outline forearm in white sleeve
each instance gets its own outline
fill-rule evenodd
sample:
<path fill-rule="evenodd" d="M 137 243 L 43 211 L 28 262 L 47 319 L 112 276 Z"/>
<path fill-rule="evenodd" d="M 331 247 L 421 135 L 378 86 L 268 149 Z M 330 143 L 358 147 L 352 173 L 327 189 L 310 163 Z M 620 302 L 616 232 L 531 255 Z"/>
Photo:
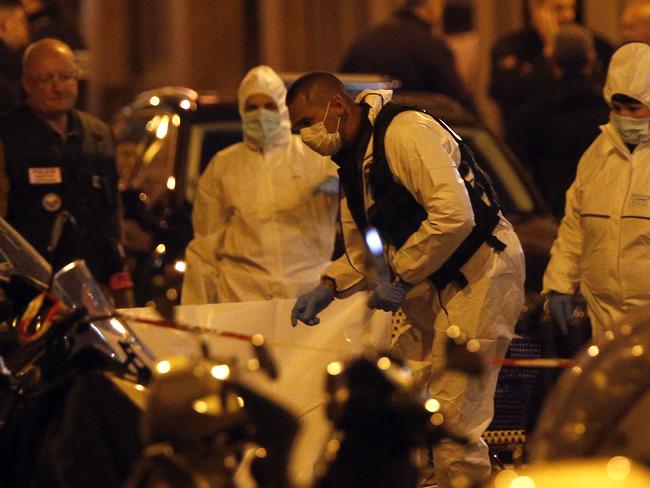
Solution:
<path fill-rule="evenodd" d="M 347 200 L 344 196 L 340 201 L 341 223 L 345 249 L 345 253 L 327 267 L 323 274 L 335 280 L 338 294 L 346 295 L 363 288 L 368 270 L 368 255 L 363 238 L 354 221 L 347 205 Z"/>

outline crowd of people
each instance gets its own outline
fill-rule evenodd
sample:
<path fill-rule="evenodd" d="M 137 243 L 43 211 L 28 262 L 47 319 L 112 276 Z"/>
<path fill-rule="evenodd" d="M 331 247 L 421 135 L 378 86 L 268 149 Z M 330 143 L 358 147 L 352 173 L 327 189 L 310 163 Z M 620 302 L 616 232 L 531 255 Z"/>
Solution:
<path fill-rule="evenodd" d="M 458 477 L 477 482 L 489 476 L 490 461 L 481 435 L 491 421 L 498 368 L 478 379 L 442 372 L 448 328 L 454 324 L 489 357 L 504 357 L 523 306 L 524 256 L 517 236 L 500 209 L 492 187 L 453 130 L 424 112 L 392 103 L 390 90 L 364 91 L 354 98 L 334 74 L 314 71 L 299 78 L 289 89 L 269 66 L 256 66 L 245 75 L 237 93 L 244 140 L 215 154 L 201 177 L 192 215 L 194 237 L 187 249 L 182 303 L 193 304 L 295 298 L 291 325 L 318 325 L 318 314 L 332 302 L 360 290 L 369 290 L 368 307 L 397 315 L 390 348 L 408 360 L 425 390 L 439 400 L 452 430 L 471 440 L 465 445 L 446 439 L 434 451 L 438 487 L 456 486 Z M 650 235 L 650 195 L 648 189 L 650 144 L 650 1 L 631 1 L 621 18 L 623 45 L 617 49 L 577 22 L 575 0 L 528 0 L 529 27 L 500 38 L 493 48 L 490 93 L 501 109 L 506 137 L 561 221 L 542 289 L 551 315 L 565 331 L 579 293 L 586 299 L 594 342 L 603 341 L 616 322 L 650 302 L 650 290 L 645 281 Z M 83 46 L 80 39 L 61 40 L 51 2 L 0 0 L 0 213 L 57 268 L 83 257 L 100 283 L 108 287 L 119 305 L 132 305 L 131 282 L 120 243 L 120 196 L 110 127 L 76 107 L 79 77 L 73 49 Z M 403 90 L 441 92 L 476 111 L 476 106 L 455 67 L 454 57 L 441 32 L 442 0 L 407 0 L 391 19 L 361 34 L 343 60 L 342 71 L 385 73 L 401 80 Z M 378 230 L 385 246 L 380 258 L 387 270 L 380 270 L 364 239 L 370 229 Z M 344 253 L 333 254 L 338 222 Z"/>

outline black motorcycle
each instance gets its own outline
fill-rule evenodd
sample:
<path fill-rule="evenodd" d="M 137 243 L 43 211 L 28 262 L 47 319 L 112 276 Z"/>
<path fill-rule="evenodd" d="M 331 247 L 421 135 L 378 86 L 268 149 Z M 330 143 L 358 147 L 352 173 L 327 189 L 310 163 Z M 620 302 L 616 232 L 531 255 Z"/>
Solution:
<path fill-rule="evenodd" d="M 154 356 L 132 331 L 127 322 L 120 319 L 83 261 L 75 261 L 54 274 L 48 264 L 5 220 L 0 220 L 0 429 L 0 486 L 120 486 L 141 449 L 137 429 L 141 407 L 136 399 L 137 395 L 150 381 Z"/>

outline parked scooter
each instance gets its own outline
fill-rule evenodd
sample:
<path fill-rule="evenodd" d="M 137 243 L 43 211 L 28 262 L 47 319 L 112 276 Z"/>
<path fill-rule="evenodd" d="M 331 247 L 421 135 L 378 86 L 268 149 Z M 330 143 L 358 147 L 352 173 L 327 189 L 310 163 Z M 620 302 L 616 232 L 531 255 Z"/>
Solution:
<path fill-rule="evenodd" d="M 124 321 L 120 320 L 83 261 L 75 261 L 54 274 L 46 261 L 5 221 L 0 218 L 0 358 L 2 362 L 0 374 L 0 486 L 81 486 L 89 481 L 93 486 L 115 486 L 123 480 L 140 446 L 127 432 L 118 436 L 112 429 L 128 429 L 129 422 L 136 423 L 138 408 L 114 382 L 121 381 L 133 388 L 148 384 L 153 356 Z"/>

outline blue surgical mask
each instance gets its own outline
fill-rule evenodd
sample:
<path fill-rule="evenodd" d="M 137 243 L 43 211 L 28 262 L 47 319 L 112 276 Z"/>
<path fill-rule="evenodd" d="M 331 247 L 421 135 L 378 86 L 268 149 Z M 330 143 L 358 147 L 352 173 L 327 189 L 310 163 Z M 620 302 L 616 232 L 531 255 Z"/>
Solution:
<path fill-rule="evenodd" d="M 281 129 L 281 118 L 279 112 L 268 110 L 260 107 L 259 109 L 244 113 L 242 117 L 244 134 L 261 149 L 265 148 L 275 140 Z"/>
<path fill-rule="evenodd" d="M 626 117 L 611 113 L 610 119 L 625 143 L 637 145 L 650 139 L 650 118 L 640 118 Z"/>

